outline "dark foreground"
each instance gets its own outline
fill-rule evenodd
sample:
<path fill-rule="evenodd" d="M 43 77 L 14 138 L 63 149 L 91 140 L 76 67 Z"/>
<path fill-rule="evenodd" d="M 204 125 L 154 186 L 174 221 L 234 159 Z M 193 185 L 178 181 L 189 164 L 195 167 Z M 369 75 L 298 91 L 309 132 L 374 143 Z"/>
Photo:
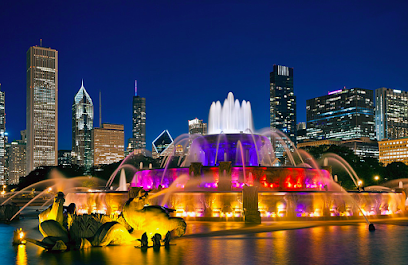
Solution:
<path fill-rule="evenodd" d="M 369 233 L 367 224 L 360 221 L 341 221 L 333 222 L 315 221 L 267 223 L 256 226 L 248 226 L 241 222 L 189 222 L 186 236 L 172 242 L 176 244 L 167 249 L 163 246 L 159 251 L 151 248 L 144 251 L 130 246 L 113 246 L 60 253 L 51 253 L 29 243 L 25 246 L 12 247 L 11 243 L 13 230 L 17 227 L 23 227 L 31 238 L 42 239 L 38 231 L 36 213 L 31 209 L 26 210 L 26 218 L 10 225 L 0 224 L 0 252 L 1 264 L 113 264 L 221 264 L 225 265 L 230 264 L 408 264 L 408 218 L 402 218 L 391 220 L 380 220 L 374 221 L 377 230 Z"/>

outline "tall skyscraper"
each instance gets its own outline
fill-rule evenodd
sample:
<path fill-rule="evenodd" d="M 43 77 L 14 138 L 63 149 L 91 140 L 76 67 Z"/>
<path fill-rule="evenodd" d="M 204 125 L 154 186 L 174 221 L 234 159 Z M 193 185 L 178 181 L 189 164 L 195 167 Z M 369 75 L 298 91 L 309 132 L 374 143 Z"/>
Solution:
<path fill-rule="evenodd" d="M 91 168 L 93 164 L 92 145 L 92 135 L 94 112 L 92 99 L 91 98 L 85 89 L 82 81 L 81 87 L 77 93 L 74 98 L 74 102 L 72 106 L 72 163 L 83 166 L 87 169 Z"/>
<path fill-rule="evenodd" d="M 294 94 L 293 77 L 293 68 L 279 65 L 274 65 L 273 70 L 270 74 L 270 127 L 280 130 L 286 134 L 295 145 L 296 143 L 296 98 Z"/>
<path fill-rule="evenodd" d="M 39 166 L 52 166 L 57 165 L 58 137 L 58 52 L 54 49 L 35 46 L 28 49 L 27 54 L 27 108 L 26 112 L 27 134 L 27 173 Z"/>
<path fill-rule="evenodd" d="M 104 123 L 101 128 L 94 128 L 92 131 L 92 148 L 94 156 L 94 165 L 109 164 L 120 161 L 120 160 L 124 159 L 124 125 L 114 124 L 110 124 Z"/>
<path fill-rule="evenodd" d="M 6 148 L 5 150 L 7 140 L 5 128 L 5 92 L 1 90 L 1 83 L 0 85 L 0 184 L 5 184 L 6 177 L 5 170 L 5 163 L 6 163 L 5 159 L 6 153 Z"/>
<path fill-rule="evenodd" d="M 204 123 L 203 120 L 198 120 L 200 119 L 196 118 L 192 120 L 190 120 L 188 121 L 189 129 L 189 134 L 197 134 L 206 135 L 207 133 L 207 123 Z"/>
<path fill-rule="evenodd" d="M 306 104 L 307 126 L 307 137 L 312 140 L 317 140 L 339 138 L 337 139 L 346 140 L 367 137 L 371 139 L 375 139 L 374 122 L 374 112 L 373 91 L 368 89 L 356 88 L 347 89 L 342 89 L 330 92 L 327 95 L 307 100 Z"/>
<path fill-rule="evenodd" d="M 129 145 L 132 150 L 131 151 L 139 149 L 146 149 L 146 99 L 138 95 L 137 84 L 137 80 L 135 80 L 135 94 L 133 97 L 133 116 L 132 137 L 129 141 Z"/>
<path fill-rule="evenodd" d="M 375 90 L 376 103 L 375 112 L 375 126 L 376 136 L 377 140 L 390 139 L 396 139 L 401 138 L 408 137 L 408 92 L 394 89 L 384 88 L 379 88 Z"/>

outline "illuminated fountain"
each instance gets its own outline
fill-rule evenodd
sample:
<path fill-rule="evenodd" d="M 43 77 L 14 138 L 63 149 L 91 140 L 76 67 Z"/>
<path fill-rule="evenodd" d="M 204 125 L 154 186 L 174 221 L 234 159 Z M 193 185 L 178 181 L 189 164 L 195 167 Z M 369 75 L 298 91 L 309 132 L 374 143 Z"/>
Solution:
<path fill-rule="evenodd" d="M 128 178 L 131 187 L 140 187 L 146 190 L 152 190 L 148 203 L 161 205 L 176 210 L 175 215 L 196 220 L 244 220 L 259 223 L 262 218 L 281 220 L 301 218 L 343 218 L 362 216 L 392 215 L 400 213 L 405 210 L 403 193 L 393 192 L 347 192 L 332 179 L 330 164 L 339 162 L 358 186 L 358 177 L 349 165 L 339 157 L 328 155 L 322 162 L 322 166 L 303 150 L 297 150 L 282 132 L 268 129 L 259 134 L 254 133 L 250 102 L 235 100 L 233 94 L 229 93 L 223 105 L 218 101 L 210 106 L 208 135 L 195 135 L 175 138 L 174 146 L 182 144 L 184 150 L 189 150 L 180 161 L 180 167 L 169 169 L 169 164 L 172 159 L 171 155 L 165 161 L 163 168 L 134 170 L 135 174 Z M 76 203 L 78 212 L 88 213 L 95 212 L 110 214 L 115 213 L 120 214 L 127 192 L 87 192 L 83 193 L 68 194 L 67 201 Z M 277 147 L 283 149 L 287 162 L 279 161 L 276 156 Z M 117 169 L 108 183 L 108 189 L 120 169 Z M 121 167 L 125 167 L 126 163 L 122 162 Z M 121 172 L 123 189 L 123 171 Z"/>

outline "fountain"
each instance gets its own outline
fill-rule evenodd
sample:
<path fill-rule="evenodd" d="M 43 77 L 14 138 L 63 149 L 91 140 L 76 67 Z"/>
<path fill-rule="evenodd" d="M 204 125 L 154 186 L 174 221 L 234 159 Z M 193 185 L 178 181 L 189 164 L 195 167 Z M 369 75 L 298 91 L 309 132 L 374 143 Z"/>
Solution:
<path fill-rule="evenodd" d="M 229 93 L 223 105 L 219 101 L 212 103 L 209 115 L 208 135 L 178 136 L 174 144 L 184 144 L 183 148 L 189 152 L 178 161 L 181 166 L 174 168 L 169 167 L 171 156 L 162 163 L 163 168 L 142 168 L 133 171 L 130 186 L 150 191 L 152 195 L 145 203 L 161 205 L 175 210 L 175 216 L 193 220 L 241 220 L 258 223 L 262 220 L 286 220 L 331 218 L 336 219 L 400 214 L 405 210 L 405 198 L 403 193 L 390 190 L 355 191 L 347 192 L 332 179 L 330 163 L 340 164 L 358 186 L 359 180 L 353 169 L 340 157 L 333 155 L 325 156 L 321 167 L 309 154 L 302 150 L 297 150 L 284 134 L 276 130 L 267 129 L 258 134 L 254 132 L 250 102 L 235 100 L 233 94 Z M 123 191 L 110 191 L 96 192 L 73 192 L 67 195 L 67 203 L 75 203 L 79 214 L 99 213 L 109 215 L 113 214 L 120 215 L 129 193 Z M 281 166 L 275 153 L 278 148 L 283 149 L 288 161 Z M 124 190 L 125 170 L 120 173 L 122 181 L 120 190 Z M 108 188 L 119 171 L 118 167 L 107 184 Z M 125 159 L 120 168 L 136 168 L 125 163 Z"/>

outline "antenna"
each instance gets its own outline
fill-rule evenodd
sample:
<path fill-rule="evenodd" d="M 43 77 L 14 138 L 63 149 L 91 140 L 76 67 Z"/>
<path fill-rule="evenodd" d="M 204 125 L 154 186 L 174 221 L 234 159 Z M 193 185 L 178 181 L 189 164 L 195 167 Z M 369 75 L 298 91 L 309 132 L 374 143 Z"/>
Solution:
<path fill-rule="evenodd" d="M 102 115 L 101 108 L 101 91 L 99 91 L 99 127 L 101 128 Z"/>
<path fill-rule="evenodd" d="M 42 47 L 42 39 L 40 39 L 40 47 Z"/>
<path fill-rule="evenodd" d="M 137 80 L 135 80 L 135 96 L 137 96 Z"/>

